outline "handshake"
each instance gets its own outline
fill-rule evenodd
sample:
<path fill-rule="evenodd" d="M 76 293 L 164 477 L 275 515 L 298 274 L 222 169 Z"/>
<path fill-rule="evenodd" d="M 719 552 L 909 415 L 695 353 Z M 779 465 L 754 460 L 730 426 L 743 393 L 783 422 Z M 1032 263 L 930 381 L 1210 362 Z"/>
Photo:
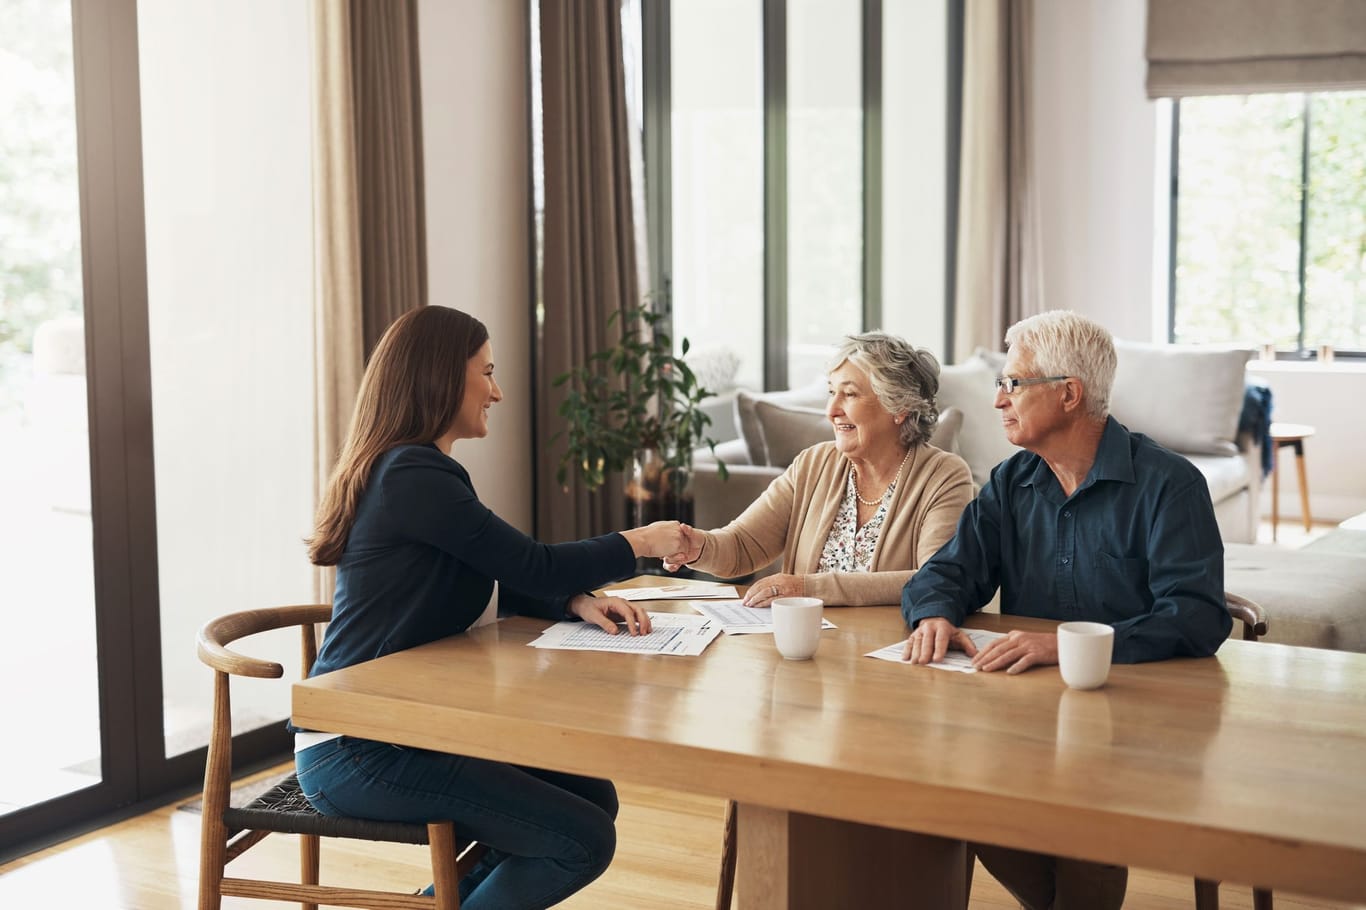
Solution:
<path fill-rule="evenodd" d="M 659 521 L 642 527 L 621 532 L 631 546 L 636 557 L 659 557 L 663 559 L 665 568 L 670 571 L 675 571 L 682 566 L 692 562 L 700 557 L 705 536 L 703 532 L 677 521 Z"/>

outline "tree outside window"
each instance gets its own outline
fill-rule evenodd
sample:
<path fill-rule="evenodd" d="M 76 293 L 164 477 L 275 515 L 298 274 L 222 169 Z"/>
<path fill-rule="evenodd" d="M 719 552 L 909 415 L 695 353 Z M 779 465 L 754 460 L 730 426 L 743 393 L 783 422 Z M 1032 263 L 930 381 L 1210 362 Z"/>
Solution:
<path fill-rule="evenodd" d="M 1366 353 L 1366 92 L 1229 96 L 1183 99 L 1176 107 L 1177 139 L 1173 156 L 1175 229 L 1172 341 L 1266 346 L 1307 357 L 1325 343 L 1340 351 Z"/>

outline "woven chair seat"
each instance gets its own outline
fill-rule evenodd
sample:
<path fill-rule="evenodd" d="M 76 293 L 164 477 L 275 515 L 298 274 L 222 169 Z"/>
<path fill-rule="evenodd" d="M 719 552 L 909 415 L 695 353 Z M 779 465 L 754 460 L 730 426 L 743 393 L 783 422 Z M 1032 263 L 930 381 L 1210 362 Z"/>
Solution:
<path fill-rule="evenodd" d="M 429 844 L 427 825 L 324 815 L 311 805 L 302 792 L 296 776 L 291 774 L 278 784 L 240 808 L 230 807 L 224 811 L 223 818 L 230 836 L 244 830 L 267 831 L 281 833 L 302 834 L 421 845 Z"/>

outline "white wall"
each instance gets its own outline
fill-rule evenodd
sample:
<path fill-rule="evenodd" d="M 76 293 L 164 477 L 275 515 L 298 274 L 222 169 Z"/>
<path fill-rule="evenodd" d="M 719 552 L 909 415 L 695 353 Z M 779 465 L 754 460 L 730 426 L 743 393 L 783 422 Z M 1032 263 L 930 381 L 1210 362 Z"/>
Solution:
<path fill-rule="evenodd" d="M 1366 473 L 1361 456 L 1366 450 L 1366 427 L 1358 417 L 1366 397 L 1366 364 L 1345 362 L 1314 364 L 1252 361 L 1248 372 L 1272 388 L 1273 418 L 1278 421 L 1311 425 L 1316 433 L 1304 443 L 1311 516 L 1316 521 L 1340 521 L 1366 511 Z M 1301 516 L 1299 487 L 1293 448 L 1280 449 L 1280 520 Z M 1269 478 L 1263 486 L 1263 514 L 1270 515 L 1271 485 Z"/>
<path fill-rule="evenodd" d="M 1049 0 L 1035 4 L 1032 102 L 1035 119 L 1033 146 L 1041 220 L 1044 297 L 1048 307 L 1075 310 L 1097 319 L 1120 337 L 1135 340 L 1159 340 L 1152 337 L 1155 144 L 1157 121 L 1155 103 L 1146 99 L 1144 46 L 1146 5 L 1143 0 Z"/>
<path fill-rule="evenodd" d="M 419 29 L 430 302 L 462 309 L 481 319 L 490 330 L 498 379 L 505 397 L 492 411 L 488 438 L 457 443 L 454 455 L 469 469 L 481 499 L 504 519 L 529 533 L 532 519 L 531 385 L 528 242 L 527 3 L 483 0 L 419 0 Z"/>

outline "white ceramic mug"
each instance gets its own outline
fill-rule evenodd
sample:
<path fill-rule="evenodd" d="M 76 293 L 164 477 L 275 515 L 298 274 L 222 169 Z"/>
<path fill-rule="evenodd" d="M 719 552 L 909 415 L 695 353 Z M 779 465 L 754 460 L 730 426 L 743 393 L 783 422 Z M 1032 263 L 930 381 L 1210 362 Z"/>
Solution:
<path fill-rule="evenodd" d="M 1069 687 L 1076 689 L 1095 689 L 1103 685 L 1107 679 L 1112 657 L 1114 630 L 1110 625 L 1093 622 L 1066 622 L 1058 625 L 1058 657 L 1062 678 Z"/>
<path fill-rule="evenodd" d="M 775 643 L 777 648 L 784 658 L 792 660 L 802 660 L 811 658 L 819 646 L 823 615 L 823 602 L 820 598 L 808 597 L 781 597 L 773 600 L 771 604 Z"/>

